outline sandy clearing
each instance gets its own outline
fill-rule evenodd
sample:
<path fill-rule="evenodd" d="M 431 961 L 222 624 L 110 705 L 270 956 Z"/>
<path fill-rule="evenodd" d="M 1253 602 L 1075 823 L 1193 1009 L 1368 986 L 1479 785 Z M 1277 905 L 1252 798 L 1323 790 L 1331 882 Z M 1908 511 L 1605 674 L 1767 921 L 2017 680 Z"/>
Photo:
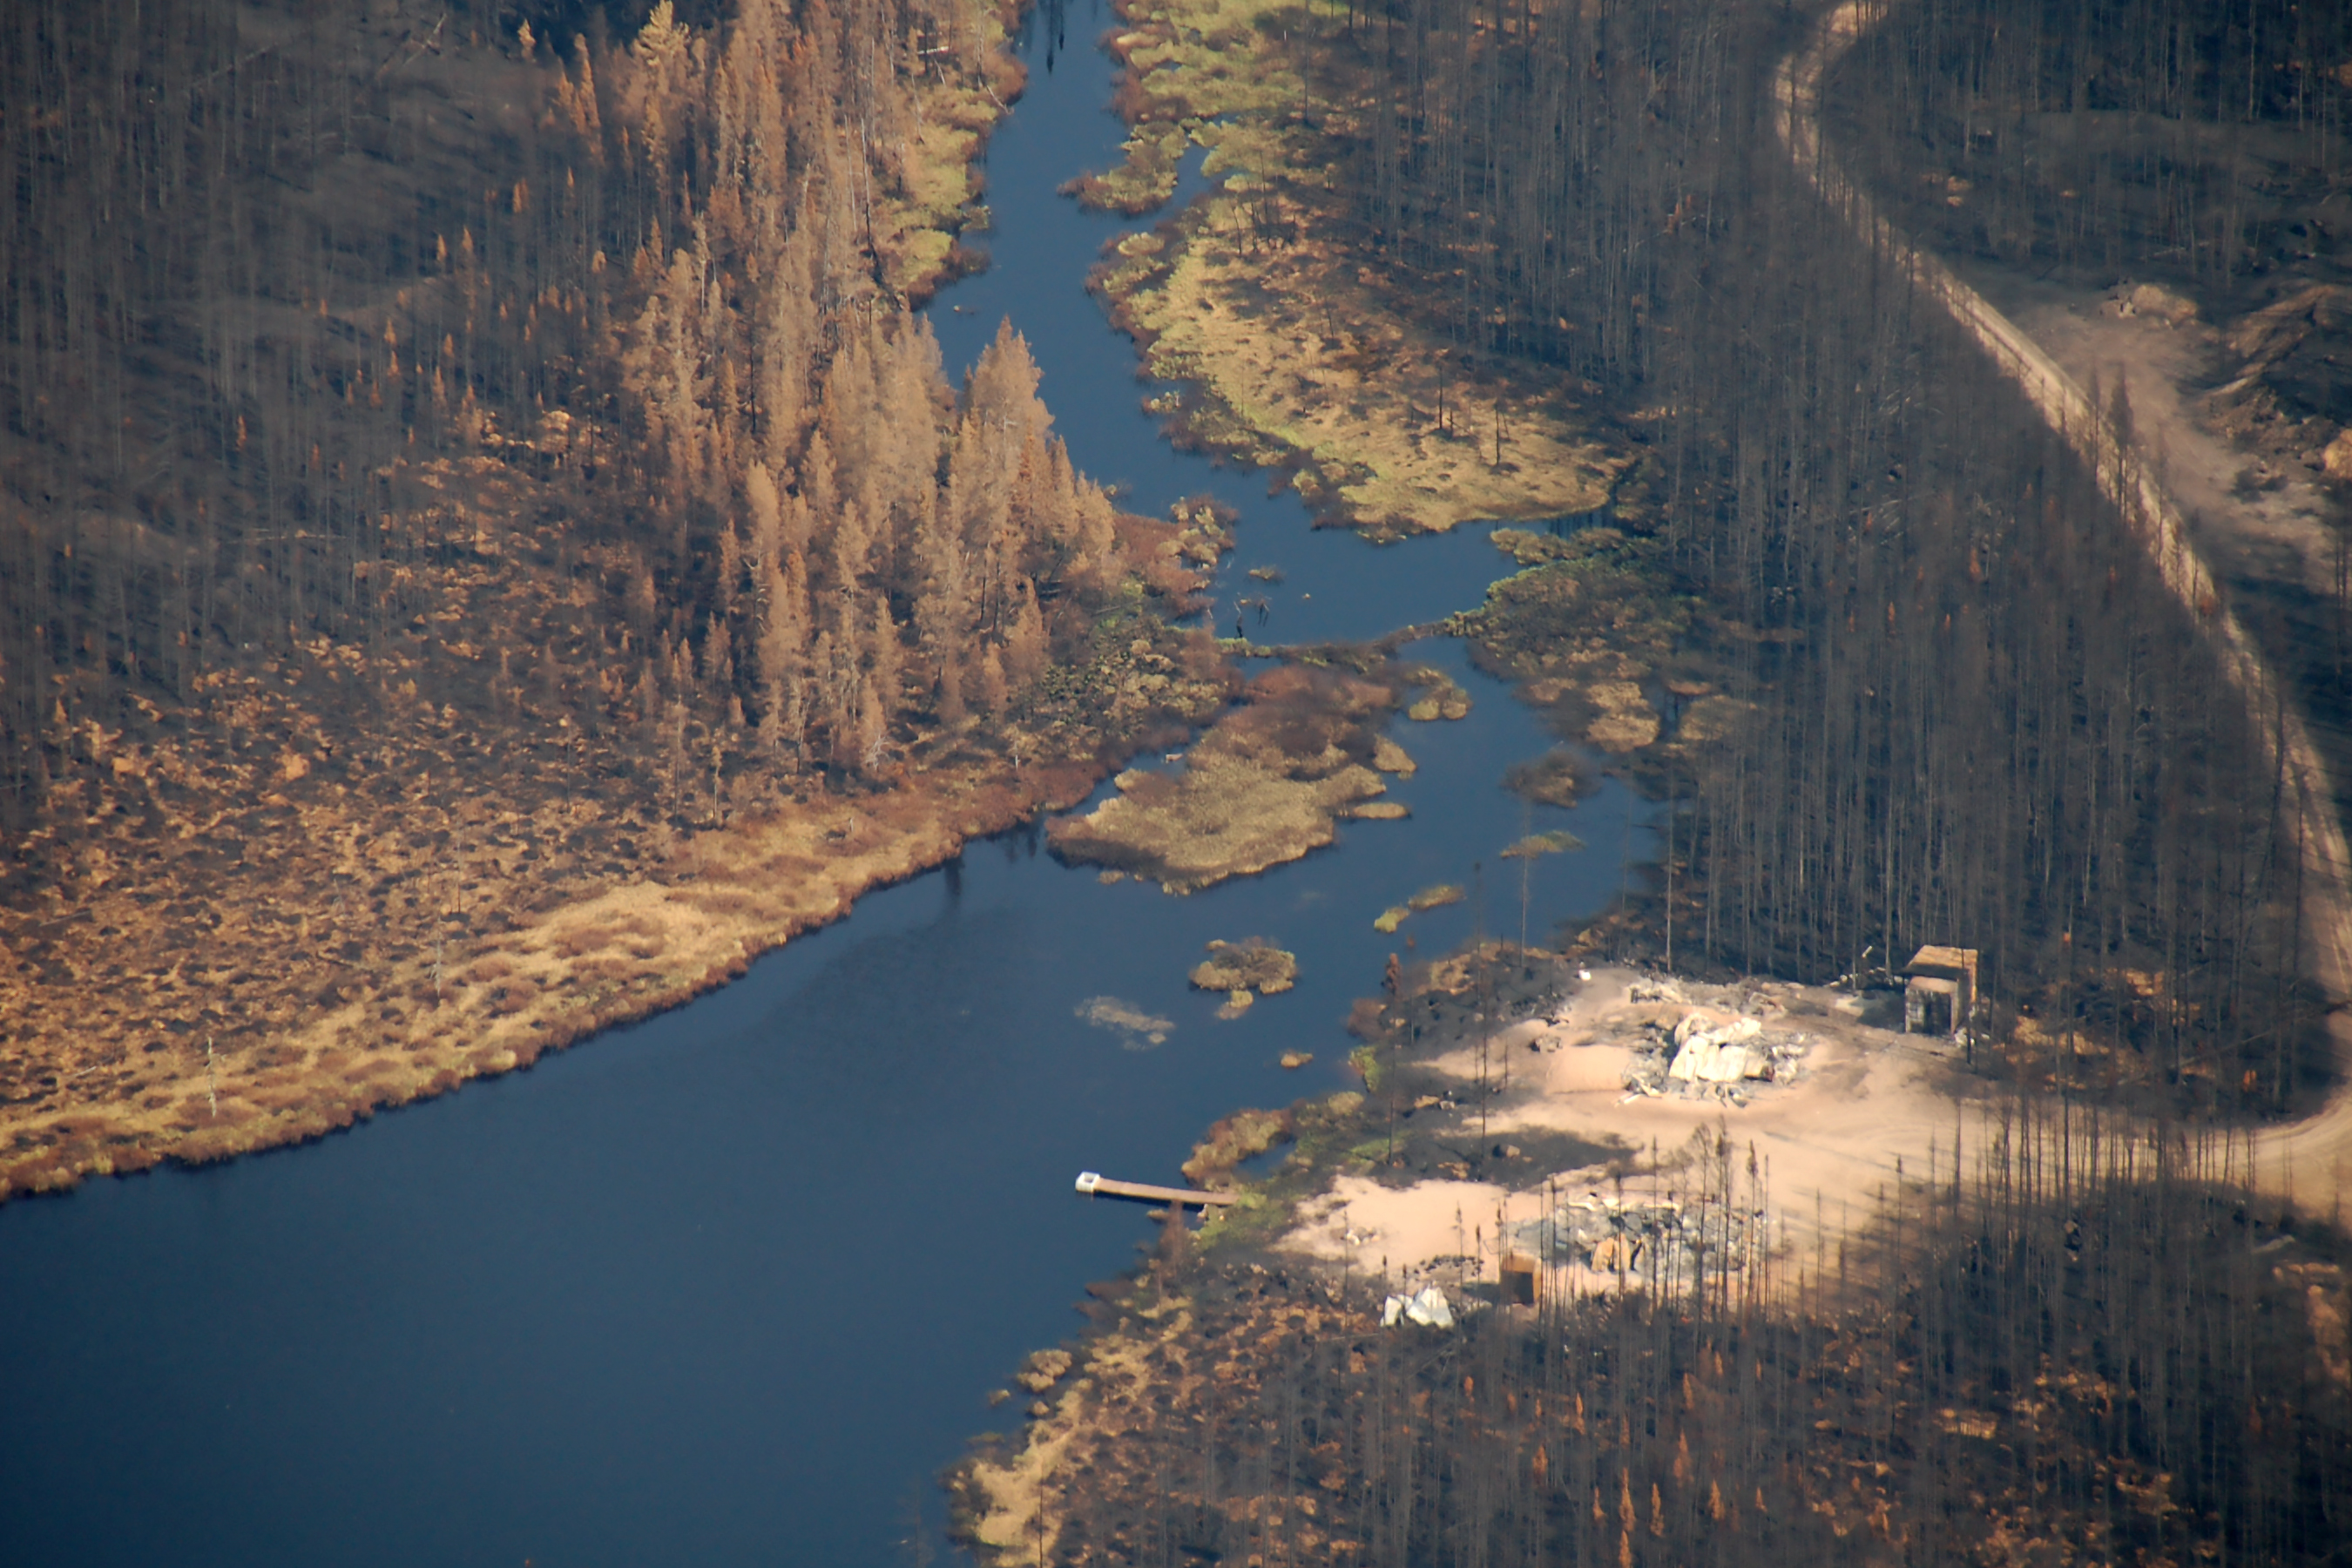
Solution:
<path fill-rule="evenodd" d="M 2182 509 L 2200 548 L 2233 575 L 2289 584 L 2323 599 L 2333 595 L 2332 544 L 2325 520 L 2329 506 L 2313 475 L 2292 465 L 2279 468 L 2209 428 L 2188 390 L 2216 380 L 2224 363 L 2221 333 L 2200 321 L 2174 324 L 2153 313 L 2122 314 L 2113 292 L 2104 296 L 2031 279 L 1979 276 L 1977 279 L 2019 326 L 2080 384 L 2128 393 L 2137 445 L 2155 461 L 2164 484 Z M 2249 471 L 2273 474 L 2275 489 L 2255 489 L 2238 482 Z"/>
<path fill-rule="evenodd" d="M 1645 1168 L 1672 1159 L 1699 1133 L 1730 1138 L 1737 1167 L 1744 1173 L 1751 1150 L 1769 1195 L 1774 1252 L 1801 1255 L 1864 1216 L 1896 1183 L 1950 1170 L 1953 1149 L 1975 1140 L 1973 1103 L 1990 1087 L 1963 1073 L 1949 1046 L 1868 1026 L 1854 1017 L 1842 994 L 1822 988 L 1775 985 L 1773 994 L 1794 1011 L 1777 1024 L 1803 1030 L 1813 1041 L 1796 1083 L 1764 1087 L 1749 1105 L 1627 1095 L 1622 1074 L 1634 1051 L 1622 1037 L 1645 1021 L 1671 1024 L 1705 1003 L 1633 1000 L 1635 984 L 1654 980 L 1627 969 L 1602 969 L 1555 1017 L 1523 1020 L 1497 1029 L 1494 1039 L 1512 1058 L 1513 1089 L 1492 1103 L 1486 1129 L 1496 1142 L 1520 1131 L 1553 1131 L 1625 1149 L 1628 1163 L 1646 1171 L 1627 1180 L 1627 1194 L 1672 1195 L 1690 1181 Z M 1508 1224 L 1538 1218 L 1559 1198 L 1612 1191 L 1613 1180 L 1606 1164 L 1537 1173 L 1516 1190 L 1471 1180 L 1430 1180 L 1398 1188 L 1349 1174 L 1306 1205 L 1281 1246 L 1365 1274 L 1422 1272 L 1467 1253 L 1493 1278 L 1497 1214 Z M 1435 1058 L 1430 1066 L 1470 1084 L 1477 1081 L 1480 1052 L 1475 1044 Z M 1527 1046 L 1536 1039 L 1558 1039 L 1558 1048 L 1533 1054 Z"/>
<path fill-rule="evenodd" d="M 1425 1268 L 1437 1260 L 1472 1255 L 1479 1247 L 1490 1257 L 1498 1213 L 1514 1222 L 1541 1216 L 1544 1194 L 1515 1194 L 1495 1184 L 1431 1180 L 1402 1188 L 1383 1187 L 1368 1178 L 1342 1174 L 1327 1194 L 1301 1205 L 1298 1225 L 1284 1241 L 1285 1247 L 1346 1265 L 1352 1273 L 1395 1275 Z"/>

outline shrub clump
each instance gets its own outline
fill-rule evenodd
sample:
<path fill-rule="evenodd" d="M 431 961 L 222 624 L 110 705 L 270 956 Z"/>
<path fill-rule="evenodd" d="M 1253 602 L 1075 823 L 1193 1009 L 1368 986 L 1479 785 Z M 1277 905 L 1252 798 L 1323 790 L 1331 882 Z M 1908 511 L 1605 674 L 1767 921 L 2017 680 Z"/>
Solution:
<path fill-rule="evenodd" d="M 1274 994 L 1292 989 L 1297 973 L 1297 961 L 1293 953 L 1272 945 L 1263 938 L 1249 938 L 1237 944 L 1215 940 L 1206 944 L 1210 956 L 1192 970 L 1189 978 L 1192 986 L 1201 990 L 1227 992 L 1250 991 L 1262 994 Z"/>

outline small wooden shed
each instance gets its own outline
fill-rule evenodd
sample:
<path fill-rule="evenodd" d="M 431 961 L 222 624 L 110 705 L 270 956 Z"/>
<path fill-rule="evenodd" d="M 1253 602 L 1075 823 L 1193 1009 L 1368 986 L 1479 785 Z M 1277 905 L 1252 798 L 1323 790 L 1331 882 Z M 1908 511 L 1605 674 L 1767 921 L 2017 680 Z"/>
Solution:
<path fill-rule="evenodd" d="M 1509 1253 L 1501 1261 L 1498 1272 L 1501 1300 L 1506 1303 L 1532 1307 L 1538 1304 L 1540 1267 L 1535 1257 Z"/>
<path fill-rule="evenodd" d="M 1979 950 L 1930 945 L 1921 947 L 1904 971 L 1906 979 L 1904 1016 L 1905 1033 L 1939 1033 L 1948 1037 L 1958 1036 L 1972 1017 L 1978 993 Z"/>

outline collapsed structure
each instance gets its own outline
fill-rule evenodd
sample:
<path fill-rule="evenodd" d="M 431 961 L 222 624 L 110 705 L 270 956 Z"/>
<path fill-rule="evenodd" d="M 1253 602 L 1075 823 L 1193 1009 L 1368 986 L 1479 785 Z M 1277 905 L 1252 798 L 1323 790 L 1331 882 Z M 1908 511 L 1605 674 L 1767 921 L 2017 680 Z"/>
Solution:
<path fill-rule="evenodd" d="M 1591 1192 L 1557 1205 L 1549 1214 L 1509 1227 L 1510 1243 L 1528 1257 L 1558 1265 L 1580 1266 L 1598 1273 L 1633 1276 L 1671 1289 L 1701 1278 L 1745 1270 L 1766 1232 L 1767 1215 L 1761 1208 L 1750 1210 L 1715 1194 L 1686 1203 L 1676 1197 L 1625 1198 Z"/>

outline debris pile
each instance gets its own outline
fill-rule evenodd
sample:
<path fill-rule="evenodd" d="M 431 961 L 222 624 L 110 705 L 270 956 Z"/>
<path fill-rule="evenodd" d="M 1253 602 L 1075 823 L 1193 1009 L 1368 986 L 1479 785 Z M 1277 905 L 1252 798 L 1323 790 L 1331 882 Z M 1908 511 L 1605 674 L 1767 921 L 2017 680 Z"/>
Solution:
<path fill-rule="evenodd" d="M 1761 1022 L 1745 1015 L 1723 1020 L 1696 1008 L 1681 1019 L 1671 1035 L 1676 1051 L 1668 1070 L 1669 1079 L 1687 1083 L 1737 1083 L 1749 1078 L 1765 1078 L 1770 1069 L 1769 1056 L 1760 1050 L 1751 1054 L 1748 1043 L 1760 1037 Z"/>
<path fill-rule="evenodd" d="M 1401 1319 L 1428 1327 L 1450 1331 L 1454 1325 L 1455 1320 L 1445 1293 L 1434 1285 L 1428 1285 L 1412 1296 L 1389 1295 L 1383 1303 L 1382 1322 L 1384 1327 L 1394 1327 Z"/>
<path fill-rule="evenodd" d="M 1811 1038 L 1801 1032 L 1771 1028 L 1754 1015 L 1693 1006 L 1670 1028 L 1657 1022 L 1642 1026 L 1632 1041 L 1633 1052 L 1623 1080 L 1630 1093 L 1651 1097 L 1713 1099 L 1737 1106 L 1746 1106 L 1761 1085 L 1794 1082 Z M 1662 985 L 1636 987 L 1637 992 L 1670 989 Z"/>
<path fill-rule="evenodd" d="M 1686 1208 L 1678 1199 L 1626 1199 L 1590 1194 L 1560 1204 L 1549 1215 L 1513 1225 L 1509 1233 L 1515 1247 L 1529 1256 L 1583 1266 L 1603 1273 L 1637 1273 L 1673 1283 L 1695 1279 L 1703 1256 L 1714 1270 L 1744 1269 L 1751 1238 L 1764 1216 L 1709 1200 Z"/>

